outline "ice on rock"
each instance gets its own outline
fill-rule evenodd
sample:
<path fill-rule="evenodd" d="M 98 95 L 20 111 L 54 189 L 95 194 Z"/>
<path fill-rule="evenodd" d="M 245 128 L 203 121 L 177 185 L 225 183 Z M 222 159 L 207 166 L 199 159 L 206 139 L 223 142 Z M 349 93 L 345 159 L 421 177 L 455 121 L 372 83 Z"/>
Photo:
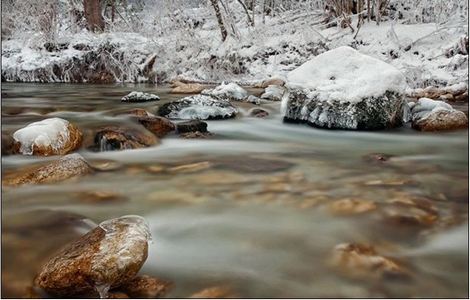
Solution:
<path fill-rule="evenodd" d="M 136 91 L 132 91 L 132 92 L 125 96 L 120 100 L 123 102 L 139 102 L 156 101 L 160 100 L 160 97 L 156 95 L 148 93 L 140 92 Z"/>
<path fill-rule="evenodd" d="M 221 119 L 234 117 L 237 112 L 237 108 L 233 106 L 230 102 L 221 100 L 212 96 L 204 95 L 195 95 L 193 96 L 186 97 L 180 100 L 164 104 L 159 110 L 159 115 L 172 119 L 199 119 L 203 120 L 210 119 Z"/>
<path fill-rule="evenodd" d="M 218 86 L 213 89 L 206 89 L 201 92 L 201 94 L 213 96 L 217 97 L 224 100 L 230 100 L 241 101 L 248 97 L 248 95 L 247 91 L 235 83 L 227 83 L 229 84 L 222 83 L 222 84 Z"/>
<path fill-rule="evenodd" d="M 69 136 L 69 132 L 68 128 L 70 123 L 66 120 L 59 118 L 51 118 L 32 123 L 16 131 L 13 135 L 14 140 L 21 144 L 20 151 L 23 154 L 32 155 L 34 146 L 46 147 L 51 146 L 55 150 L 60 149 L 67 140 Z"/>
<path fill-rule="evenodd" d="M 411 117 L 412 127 L 418 130 L 425 131 L 456 130 L 454 129 L 468 128 L 468 119 L 464 112 L 455 109 L 450 105 L 442 101 L 433 100 L 428 98 L 420 98 L 411 108 Z"/>

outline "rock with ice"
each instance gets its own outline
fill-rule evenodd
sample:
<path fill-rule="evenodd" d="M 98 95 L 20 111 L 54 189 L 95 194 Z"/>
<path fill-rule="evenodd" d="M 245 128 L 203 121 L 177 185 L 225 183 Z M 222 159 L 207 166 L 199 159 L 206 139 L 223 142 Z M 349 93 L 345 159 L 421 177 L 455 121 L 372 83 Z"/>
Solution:
<path fill-rule="evenodd" d="M 285 121 L 306 122 L 313 126 L 323 128 L 368 130 L 388 128 L 398 126 L 402 124 L 405 105 L 403 94 L 406 88 L 405 78 L 397 69 L 380 60 L 364 55 L 349 47 L 340 47 L 319 55 L 288 74 L 287 90 L 284 94 L 282 101 L 282 108 Z"/>
<path fill-rule="evenodd" d="M 14 140 L 19 146 L 20 153 L 27 155 L 42 155 L 46 156 L 51 155 L 61 155 L 66 154 L 76 149 L 80 146 L 82 139 L 82 134 L 77 127 L 66 120 L 59 118 L 50 118 L 41 121 L 32 123 L 23 128 L 16 131 L 13 135 Z"/>
<path fill-rule="evenodd" d="M 230 102 L 206 95 L 195 95 L 193 96 L 186 97 L 180 100 L 164 104 L 159 110 L 159 115 L 172 119 L 199 119 L 203 120 L 210 119 L 222 119 L 235 117 L 237 113 L 237 108 L 233 106 Z"/>
<path fill-rule="evenodd" d="M 244 89 L 235 83 L 227 83 L 229 84 L 222 83 L 222 84 L 218 86 L 213 89 L 206 89 L 201 92 L 201 94 L 206 95 L 217 97 L 224 100 L 242 101 L 248 97 L 248 92 Z"/>
<path fill-rule="evenodd" d="M 125 126 L 106 126 L 99 129 L 94 136 L 94 143 L 89 149 L 102 152 L 107 151 L 111 151 L 133 149 L 145 148 L 159 143 L 159 139 L 155 135 L 144 129 Z M 157 133 L 157 127 L 163 124 L 158 124 L 159 122 L 154 123 L 149 121 L 146 125 Z M 164 131 L 160 130 L 161 135 Z M 146 121 L 142 117 L 142 120 Z"/>
<path fill-rule="evenodd" d="M 455 109 L 450 105 L 442 101 L 433 100 L 428 98 L 420 98 L 417 103 L 410 104 L 412 128 L 422 131 L 430 131 L 451 130 L 463 128 L 468 128 L 468 120 L 465 113 Z"/>
<path fill-rule="evenodd" d="M 283 95 L 285 91 L 285 88 L 281 86 L 275 85 L 269 85 L 265 90 L 265 92 L 261 95 L 261 99 L 264 99 L 274 101 L 281 101 Z"/>
<path fill-rule="evenodd" d="M 95 228 L 77 240 L 67 245 L 63 248 L 43 266 L 34 283 L 52 296 L 66 297 L 79 296 L 89 297 L 97 294 L 102 298 L 106 298 L 108 290 L 122 285 L 134 279 L 140 269 L 147 258 L 148 250 L 148 242 L 151 237 L 149 228 L 144 218 L 137 216 L 125 216 L 105 221 Z"/>
<path fill-rule="evenodd" d="M 130 103 L 141 102 L 156 101 L 160 100 L 160 97 L 156 95 L 148 93 L 134 91 L 125 96 L 121 99 L 121 102 L 132 102 Z"/>

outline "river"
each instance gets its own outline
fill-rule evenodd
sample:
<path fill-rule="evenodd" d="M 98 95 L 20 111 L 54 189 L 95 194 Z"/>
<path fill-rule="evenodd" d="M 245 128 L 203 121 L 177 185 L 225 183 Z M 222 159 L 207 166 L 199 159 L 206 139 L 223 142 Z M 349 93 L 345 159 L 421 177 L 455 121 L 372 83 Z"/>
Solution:
<path fill-rule="evenodd" d="M 58 249 L 105 219 L 132 214 L 142 215 L 149 222 L 153 239 L 147 260 L 140 272 L 173 281 L 174 287 L 167 297 L 187 297 L 204 288 L 218 286 L 228 287 L 237 297 L 468 297 L 468 130 L 441 133 L 422 133 L 407 127 L 391 130 L 365 132 L 316 129 L 302 124 L 283 124 L 280 112 L 280 103 L 262 104 L 271 113 L 267 119 L 250 118 L 247 111 L 255 105 L 236 103 L 240 110 L 238 117 L 230 120 L 208 121 L 208 129 L 215 135 L 209 139 L 183 139 L 174 134 L 164 137 L 159 145 L 144 149 L 109 152 L 93 152 L 83 147 L 78 151 L 91 165 L 108 168 L 103 172 L 54 184 L 2 188 L 2 297 L 21 297 L 42 265 Z M 132 121 L 118 112 L 139 107 L 155 113 L 158 105 L 183 96 L 169 94 L 169 88 L 146 85 L 2 84 L 2 132 L 11 133 L 31 122 L 50 117 L 61 117 L 75 124 L 86 134 L 103 125 L 115 124 L 130 125 Z M 342 243 L 360 243 L 373 245 L 380 254 L 402 262 L 411 275 L 405 280 L 394 280 L 384 277 L 359 277 L 327 263 L 335 246 Z M 56 158 L 13 155 L 2 157 L 2 175 L 9 174 Z M 344 199 L 356 199 L 374 204 L 372 209 L 359 213 L 336 211 L 331 203 Z M 158 94 L 162 101 L 142 104 L 123 104 L 120 97 L 135 89 Z M 383 163 L 370 158 L 372 153 L 384 153 L 392 157 Z M 468 110 L 468 104 L 458 108 Z M 410 205 L 408 199 L 418 199 Z"/>

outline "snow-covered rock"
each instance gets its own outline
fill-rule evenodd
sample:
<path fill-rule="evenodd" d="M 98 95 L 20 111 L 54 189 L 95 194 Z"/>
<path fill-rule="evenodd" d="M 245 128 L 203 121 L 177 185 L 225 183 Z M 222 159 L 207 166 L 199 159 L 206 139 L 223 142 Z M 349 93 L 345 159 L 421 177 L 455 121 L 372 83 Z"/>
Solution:
<path fill-rule="evenodd" d="M 196 95 L 187 97 L 180 100 L 164 104 L 159 110 L 159 115 L 172 119 L 222 119 L 235 117 L 237 110 L 230 102 L 221 100 L 212 96 L 204 95 Z"/>
<path fill-rule="evenodd" d="M 141 102 L 156 101 L 160 100 L 160 97 L 156 95 L 148 93 L 133 91 L 132 92 L 125 96 L 121 99 L 121 102 Z"/>
<path fill-rule="evenodd" d="M 51 118 L 29 124 L 25 127 L 18 130 L 13 134 L 13 138 L 19 145 L 19 150 L 21 154 L 28 155 L 42 155 L 46 156 L 51 155 L 61 155 L 66 154 L 76 149 L 80 146 L 82 139 L 82 134 L 77 127 L 66 120 L 59 118 Z"/>
<path fill-rule="evenodd" d="M 265 91 L 261 96 L 262 99 L 265 99 L 273 101 L 281 101 L 283 95 L 285 91 L 285 88 L 281 86 L 275 85 L 269 85 L 265 90 Z"/>
<path fill-rule="evenodd" d="M 427 98 L 420 98 L 417 103 L 410 104 L 412 127 L 415 129 L 423 131 L 431 131 L 450 130 L 464 128 L 468 128 L 468 119 L 464 113 L 455 109 L 450 105 L 442 101 L 438 101 Z"/>
<path fill-rule="evenodd" d="M 403 95 L 406 88 L 405 79 L 401 72 L 392 66 L 380 60 L 362 54 L 350 47 L 340 47 L 317 56 L 289 73 L 287 77 L 287 90 L 284 94 L 282 101 L 282 109 L 285 121 L 307 122 L 315 127 L 337 129 L 352 129 L 367 130 L 380 129 L 398 126 L 402 124 L 403 112 L 406 107 Z"/>
<path fill-rule="evenodd" d="M 228 100 L 241 101 L 247 98 L 248 96 L 248 92 L 244 89 L 235 83 L 227 83 L 229 84 L 222 83 L 222 84 L 218 86 L 213 89 L 206 89 L 201 92 L 201 94 L 206 95 L 217 97 L 224 100 Z"/>

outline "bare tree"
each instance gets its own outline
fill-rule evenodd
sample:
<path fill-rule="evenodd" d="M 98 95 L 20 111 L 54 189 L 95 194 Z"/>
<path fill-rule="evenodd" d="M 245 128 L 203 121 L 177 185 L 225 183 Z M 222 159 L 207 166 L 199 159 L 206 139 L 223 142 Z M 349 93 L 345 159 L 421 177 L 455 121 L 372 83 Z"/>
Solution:
<path fill-rule="evenodd" d="M 241 0 L 237 0 L 244 10 L 247 16 L 248 21 L 251 26 L 254 26 L 254 18 L 252 19 L 250 15 L 247 7 L 243 1 Z M 253 0 L 252 8 L 253 10 L 254 2 L 254 1 Z"/>
<path fill-rule="evenodd" d="M 225 41 L 227 37 L 227 31 L 223 21 L 222 15 L 220 11 L 220 8 L 218 4 L 218 0 L 210 0 L 212 6 L 214 10 L 218 23 L 221 33 L 222 37 L 222 41 Z"/>
<path fill-rule="evenodd" d="M 84 0 L 84 7 L 85 17 L 87 22 L 87 26 L 89 30 L 93 32 L 98 31 L 103 31 L 105 27 L 105 25 L 103 17 L 101 11 L 101 1 L 99 0 Z"/>

